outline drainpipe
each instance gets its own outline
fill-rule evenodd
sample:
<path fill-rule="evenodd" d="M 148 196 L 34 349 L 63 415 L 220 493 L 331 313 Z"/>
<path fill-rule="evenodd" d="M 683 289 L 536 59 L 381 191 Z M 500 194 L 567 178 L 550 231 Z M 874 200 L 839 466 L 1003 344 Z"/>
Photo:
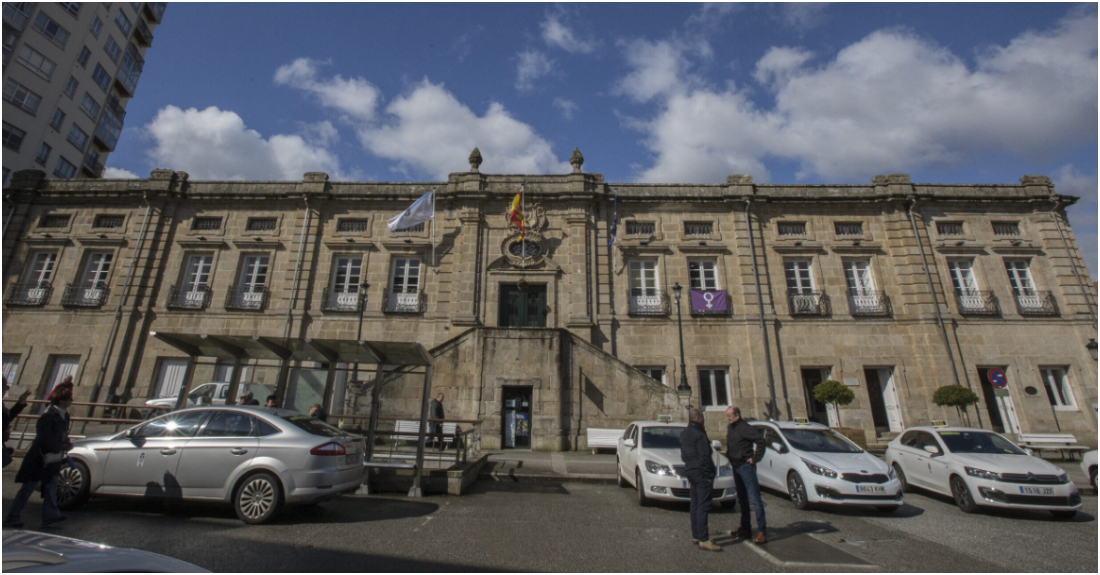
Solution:
<path fill-rule="evenodd" d="M 943 339 L 946 351 L 950 361 L 956 385 L 961 386 L 961 382 L 953 354 L 949 343 L 949 339 L 934 287 L 922 242 L 919 236 L 913 213 L 917 200 L 913 197 L 908 208 L 908 214 L 919 250 L 923 267 L 933 300 L 937 319 Z"/>
<path fill-rule="evenodd" d="M 104 381 L 108 366 L 109 356 L 112 351 L 120 324 L 122 319 L 124 303 L 128 294 L 130 284 L 145 236 L 151 207 L 147 199 L 147 191 L 142 196 L 146 205 L 146 209 L 142 225 L 119 301 L 116 310 L 114 319 L 108 337 L 108 343 L 104 350 L 99 371 L 92 389 L 92 403 L 96 402 L 98 398 L 98 393 Z M 88 417 L 92 417 L 95 406 L 89 406 Z"/>
<path fill-rule="evenodd" d="M 1084 298 L 1094 325 L 1097 323 L 1097 317 L 1089 300 L 1083 281 L 1079 272 L 1074 258 L 1060 224 L 1060 219 L 1056 213 L 1062 206 L 1060 200 L 1056 200 L 1051 211 L 1051 215 L 1055 222 L 1062 242 L 1070 261 L 1072 269 L 1080 287 L 1081 293 Z"/>
<path fill-rule="evenodd" d="M 770 349 L 764 314 L 761 286 L 756 258 L 755 245 L 750 216 L 751 198 L 746 198 L 746 223 L 749 236 L 750 250 L 752 258 L 752 265 L 759 310 L 760 326 L 762 331 L 770 398 L 769 416 L 774 416 L 778 414 L 774 381 L 770 356 Z"/>
<path fill-rule="evenodd" d="M 311 217 L 308 204 L 308 196 L 303 196 L 305 207 L 305 216 L 300 235 L 298 254 L 293 278 L 291 298 L 289 300 L 283 339 L 289 340 L 292 322 L 292 312 L 298 291 L 299 279 L 306 235 Z M 285 387 L 289 372 L 290 359 L 283 359 L 281 366 L 280 375 L 276 384 L 277 403 L 281 403 L 285 392 Z"/>

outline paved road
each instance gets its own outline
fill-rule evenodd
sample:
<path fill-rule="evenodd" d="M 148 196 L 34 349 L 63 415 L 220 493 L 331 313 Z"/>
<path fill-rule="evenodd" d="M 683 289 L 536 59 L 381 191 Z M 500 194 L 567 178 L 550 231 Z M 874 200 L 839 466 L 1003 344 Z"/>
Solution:
<path fill-rule="evenodd" d="M 265 526 L 244 526 L 228 507 L 110 499 L 94 499 L 51 532 L 113 545 L 139 548 L 180 558 L 214 571 L 327 572 L 358 571 L 831 571 L 1062 571 L 1095 572 L 1097 564 L 1097 498 L 1089 493 L 1082 513 L 1073 521 L 1054 521 L 1045 513 L 1015 512 L 961 513 L 949 499 L 925 494 L 907 494 L 907 505 L 893 515 L 874 511 L 820 510 L 801 512 L 775 493 L 764 493 L 771 533 L 770 554 L 728 537 L 715 539 L 726 549 L 723 553 L 704 552 L 691 545 L 686 506 L 675 504 L 638 508 L 634 491 L 604 484 L 538 482 L 480 481 L 464 497 L 431 496 L 415 501 L 399 495 L 352 496 L 315 506 L 290 509 Z M 711 516 L 712 533 L 734 527 L 738 516 L 725 511 Z M 30 529 L 36 529 L 41 506 L 33 500 L 23 515 Z M 12 472 L 3 474 L 4 512 L 15 492 Z M 825 559 L 835 565 L 812 564 Z M 809 566 L 782 562 L 807 561 Z"/>

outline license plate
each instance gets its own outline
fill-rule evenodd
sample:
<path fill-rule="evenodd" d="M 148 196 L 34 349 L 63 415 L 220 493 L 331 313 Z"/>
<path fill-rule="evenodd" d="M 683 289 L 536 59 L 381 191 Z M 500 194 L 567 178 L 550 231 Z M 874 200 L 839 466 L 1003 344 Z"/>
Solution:
<path fill-rule="evenodd" d="M 346 464 L 352 464 L 359 463 L 361 454 L 356 454 L 346 455 Z"/>
<path fill-rule="evenodd" d="M 884 486 L 874 485 L 856 485 L 856 489 L 857 493 L 884 493 L 885 491 Z"/>
<path fill-rule="evenodd" d="M 1019 489 L 1021 494 L 1032 495 L 1054 495 L 1054 488 L 1050 487 L 1034 487 L 1020 486 Z"/>

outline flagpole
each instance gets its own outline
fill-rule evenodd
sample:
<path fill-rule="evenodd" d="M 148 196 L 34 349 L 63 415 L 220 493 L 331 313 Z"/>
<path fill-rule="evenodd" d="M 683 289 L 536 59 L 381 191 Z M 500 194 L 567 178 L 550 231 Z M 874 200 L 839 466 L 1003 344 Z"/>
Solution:
<path fill-rule="evenodd" d="M 520 236 L 521 250 L 521 268 L 525 269 L 526 256 L 525 255 L 525 237 L 526 217 L 525 200 L 526 202 L 525 191 L 525 185 L 521 184 L 521 189 L 520 193 L 521 199 L 521 232 Z"/>
<path fill-rule="evenodd" d="M 435 233 L 437 220 L 436 219 L 436 191 L 433 187 L 432 192 L 432 266 L 433 270 L 437 266 L 436 259 L 436 255 L 435 251 L 436 243 Z M 438 273 L 437 269 L 435 273 Z"/>

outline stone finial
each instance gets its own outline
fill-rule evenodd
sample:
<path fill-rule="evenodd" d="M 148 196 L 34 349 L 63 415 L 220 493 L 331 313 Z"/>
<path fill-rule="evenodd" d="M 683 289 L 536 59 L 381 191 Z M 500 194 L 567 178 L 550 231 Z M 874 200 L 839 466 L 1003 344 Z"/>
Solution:
<path fill-rule="evenodd" d="M 1025 175 L 1020 178 L 1021 185 L 1030 185 L 1051 186 L 1052 182 L 1051 178 L 1041 175 Z"/>
<path fill-rule="evenodd" d="M 584 158 L 579 149 L 575 147 L 571 154 L 570 159 L 570 163 L 573 168 L 573 173 L 582 173 L 581 167 L 584 162 Z"/>
<path fill-rule="evenodd" d="M 468 159 L 470 166 L 470 172 L 475 173 L 479 172 L 479 168 L 482 163 L 483 159 L 479 150 L 476 146 L 471 153 Z"/>

